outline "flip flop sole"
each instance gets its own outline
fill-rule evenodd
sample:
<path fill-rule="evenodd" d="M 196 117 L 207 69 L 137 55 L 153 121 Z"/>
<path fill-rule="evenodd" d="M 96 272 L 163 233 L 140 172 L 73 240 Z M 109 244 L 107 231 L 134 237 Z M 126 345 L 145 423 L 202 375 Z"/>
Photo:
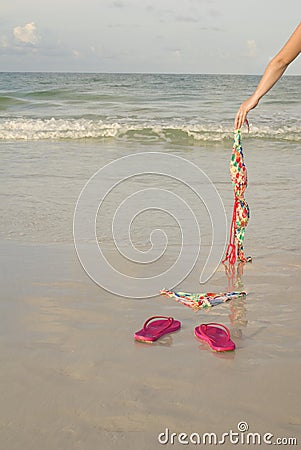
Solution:
<path fill-rule="evenodd" d="M 218 332 L 216 335 L 207 335 L 201 331 L 199 326 L 195 328 L 194 333 L 195 335 L 198 339 L 203 341 L 208 344 L 213 351 L 220 352 L 231 351 L 235 350 L 235 343 L 227 338 L 227 335 L 221 330 L 217 328 Z M 220 342 L 215 341 L 217 338 Z"/>
<path fill-rule="evenodd" d="M 181 325 L 180 321 L 174 320 L 168 328 L 166 328 L 167 320 L 157 320 L 152 322 L 148 325 L 146 329 L 143 328 L 135 333 L 134 336 L 135 340 L 143 342 L 150 343 L 154 342 L 163 336 L 172 332 L 174 332 L 180 329 Z M 160 328 L 163 329 L 160 333 Z"/>

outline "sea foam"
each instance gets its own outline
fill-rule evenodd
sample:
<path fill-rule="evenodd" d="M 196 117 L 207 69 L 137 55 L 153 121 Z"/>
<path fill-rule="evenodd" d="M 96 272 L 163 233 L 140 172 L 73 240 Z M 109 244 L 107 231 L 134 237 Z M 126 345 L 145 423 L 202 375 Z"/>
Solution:
<path fill-rule="evenodd" d="M 74 140 L 95 138 L 112 138 L 142 140 L 161 140 L 169 142 L 175 142 L 179 141 L 184 145 L 186 140 L 188 145 L 193 142 L 219 142 L 225 140 L 233 139 L 233 130 L 231 126 L 216 124 L 207 124 L 187 123 L 171 121 L 161 122 L 152 121 L 148 122 L 134 123 L 125 119 L 118 122 L 108 122 L 100 120 L 74 119 L 39 119 L 17 118 L 18 119 L 0 120 L 0 140 L 54 140 L 69 139 Z M 272 127 L 268 126 L 260 126 L 262 127 L 251 126 L 251 130 L 249 134 L 245 131 L 245 137 L 285 141 L 301 142 L 301 127 L 293 126 Z"/>

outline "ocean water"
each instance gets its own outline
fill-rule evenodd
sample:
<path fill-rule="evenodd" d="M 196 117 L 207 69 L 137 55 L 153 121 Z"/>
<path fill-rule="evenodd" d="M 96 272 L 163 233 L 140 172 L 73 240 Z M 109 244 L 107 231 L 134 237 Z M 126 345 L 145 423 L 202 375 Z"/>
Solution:
<path fill-rule="evenodd" d="M 259 76 L 217 75 L 116 74 L 19 73 L 0 73 L 0 141 L 1 163 L 1 233 L 3 238 L 35 242 L 72 242 L 72 225 L 75 206 L 84 184 L 98 171 L 119 158 L 139 153 L 154 152 L 179 156 L 197 165 L 211 180 L 222 199 L 228 220 L 231 216 L 233 194 L 229 173 L 234 117 L 240 103 L 253 91 L 259 80 Z M 282 78 L 249 116 L 252 131 L 243 130 L 242 138 L 249 178 L 249 185 L 246 195 L 251 211 L 251 217 L 246 236 L 246 253 L 262 253 L 281 248 L 295 252 L 300 246 L 299 230 L 300 216 L 301 76 L 289 76 Z M 127 198 L 145 187 L 170 190 L 188 202 L 202 227 L 203 243 L 211 244 L 210 218 L 206 209 L 186 185 L 159 173 L 131 177 L 111 190 L 97 216 L 97 238 L 104 243 L 113 242 L 111 226 L 116 209 Z M 175 220 L 153 209 L 136 218 L 132 225 L 132 239 L 138 247 L 149 248 L 151 231 L 163 225 L 169 234 L 169 244 L 176 245 L 181 238 Z M 125 227 L 124 242 L 128 242 L 128 231 Z M 177 215 L 184 221 L 180 207 Z M 171 164 L 170 172 L 175 171 Z"/>
<path fill-rule="evenodd" d="M 215 142 L 231 138 L 233 117 L 240 102 L 253 91 L 259 80 L 259 76 L 209 75 L 118 74 L 0 73 L 0 140 L 31 140 L 107 138 L 111 137 L 147 141 L 163 141 L 185 145 L 190 145 L 198 142 Z M 265 100 L 258 113 L 254 115 L 254 124 L 251 137 L 297 142 L 301 141 L 300 113 L 300 100 L 301 76 L 283 78 Z"/>

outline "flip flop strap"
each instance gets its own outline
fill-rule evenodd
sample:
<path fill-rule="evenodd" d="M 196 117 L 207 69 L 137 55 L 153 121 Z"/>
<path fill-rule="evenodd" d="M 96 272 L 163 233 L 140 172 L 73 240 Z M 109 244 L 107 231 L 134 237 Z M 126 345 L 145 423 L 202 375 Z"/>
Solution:
<path fill-rule="evenodd" d="M 216 326 L 222 329 L 226 332 L 228 338 L 230 341 L 230 332 L 228 328 L 224 325 L 219 323 L 207 323 L 209 324 L 205 324 L 205 326 L 206 328 L 211 325 Z"/>
<path fill-rule="evenodd" d="M 163 316 L 153 316 L 146 320 L 146 322 L 144 324 L 143 329 L 146 330 L 147 326 L 152 320 L 157 319 L 161 319 L 159 318 L 166 319 L 167 319 L 168 322 L 166 326 L 160 330 L 160 332 L 164 331 L 170 327 L 174 321 L 175 320 L 171 317 Z"/>

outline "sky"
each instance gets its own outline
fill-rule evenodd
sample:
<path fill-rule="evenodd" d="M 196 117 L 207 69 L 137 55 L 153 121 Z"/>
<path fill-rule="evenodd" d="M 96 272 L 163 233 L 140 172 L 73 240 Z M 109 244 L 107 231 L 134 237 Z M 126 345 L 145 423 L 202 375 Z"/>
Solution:
<path fill-rule="evenodd" d="M 301 20 L 301 0 L 248 0 L 57 0 L 1 0 L 0 9 L 0 71 L 106 72 L 196 73 L 216 73 L 261 74 L 269 61 L 280 49 Z M 301 75 L 301 55 L 288 67 L 287 74 Z"/>

